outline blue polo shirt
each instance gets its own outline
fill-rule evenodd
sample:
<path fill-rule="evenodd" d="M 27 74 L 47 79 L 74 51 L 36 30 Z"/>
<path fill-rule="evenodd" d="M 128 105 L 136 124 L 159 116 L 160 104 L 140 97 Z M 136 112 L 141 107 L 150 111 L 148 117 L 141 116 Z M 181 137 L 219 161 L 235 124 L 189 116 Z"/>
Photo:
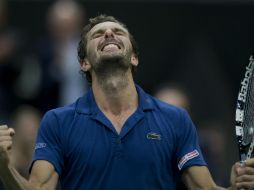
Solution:
<path fill-rule="evenodd" d="M 43 119 L 39 130 L 34 153 L 33 162 L 37 160 L 45 160 L 51 163 L 59 175 L 61 186 L 63 190 L 174 190 L 180 173 L 184 168 L 195 165 L 206 165 L 201 153 L 195 128 L 189 116 L 184 110 L 162 102 L 145 93 L 141 88 L 137 86 L 139 98 L 139 104 L 136 112 L 127 119 L 119 135 L 116 131 L 111 123 L 98 107 L 95 101 L 92 90 L 89 90 L 85 96 L 78 99 L 74 104 L 64 107 L 55 109 L 46 113 Z"/>

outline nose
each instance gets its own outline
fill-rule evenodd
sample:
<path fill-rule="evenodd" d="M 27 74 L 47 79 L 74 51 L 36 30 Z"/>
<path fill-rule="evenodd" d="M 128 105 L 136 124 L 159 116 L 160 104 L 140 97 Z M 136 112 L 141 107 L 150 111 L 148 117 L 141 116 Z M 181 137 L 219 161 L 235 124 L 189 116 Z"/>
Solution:
<path fill-rule="evenodd" d="M 107 29 L 105 32 L 105 38 L 114 38 L 114 34 L 112 30 L 111 29 Z"/>

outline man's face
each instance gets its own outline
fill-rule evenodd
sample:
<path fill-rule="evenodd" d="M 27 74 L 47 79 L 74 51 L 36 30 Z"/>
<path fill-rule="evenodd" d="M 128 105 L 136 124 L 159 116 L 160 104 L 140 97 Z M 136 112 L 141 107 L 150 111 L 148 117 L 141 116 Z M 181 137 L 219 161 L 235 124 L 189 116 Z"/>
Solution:
<path fill-rule="evenodd" d="M 104 63 L 114 63 L 114 67 L 121 67 L 130 68 L 132 63 L 131 58 L 134 57 L 132 47 L 129 36 L 129 32 L 125 28 L 119 24 L 114 22 L 104 22 L 94 26 L 87 35 L 87 56 L 86 61 L 91 65 L 91 69 L 96 70 L 97 68 L 101 69 L 107 67 Z"/>

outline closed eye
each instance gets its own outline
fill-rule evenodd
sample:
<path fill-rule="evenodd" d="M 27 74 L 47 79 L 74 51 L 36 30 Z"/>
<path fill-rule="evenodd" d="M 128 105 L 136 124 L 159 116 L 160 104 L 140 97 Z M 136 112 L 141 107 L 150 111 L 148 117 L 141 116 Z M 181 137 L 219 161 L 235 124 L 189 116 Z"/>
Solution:
<path fill-rule="evenodd" d="M 114 31 L 115 34 L 118 35 L 125 35 L 126 33 L 126 32 L 118 28 L 115 28 Z"/>
<path fill-rule="evenodd" d="M 98 38 L 104 35 L 105 31 L 106 30 L 101 29 L 96 31 L 91 35 L 92 40 L 93 39 Z M 115 35 L 119 35 L 124 36 L 122 35 L 127 35 L 127 32 L 123 30 L 120 28 L 115 28 L 112 30 Z"/>
<path fill-rule="evenodd" d="M 93 38 L 91 39 L 93 39 L 103 36 L 104 32 L 102 30 L 98 30 L 100 31 L 95 31 L 97 32 L 93 33 L 91 37 Z"/>

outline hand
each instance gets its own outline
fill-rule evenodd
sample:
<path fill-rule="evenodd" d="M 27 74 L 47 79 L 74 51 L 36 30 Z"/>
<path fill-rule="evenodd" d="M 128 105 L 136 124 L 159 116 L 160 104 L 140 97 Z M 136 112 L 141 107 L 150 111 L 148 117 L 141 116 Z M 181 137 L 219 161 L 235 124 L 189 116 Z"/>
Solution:
<path fill-rule="evenodd" d="M 254 158 L 250 158 L 252 159 L 247 160 L 242 164 L 241 165 L 238 161 L 232 168 L 231 175 L 231 183 L 233 188 L 238 190 L 242 188 L 250 190 L 254 190 Z"/>
<path fill-rule="evenodd" d="M 10 128 L 9 129 L 7 125 L 0 125 L 0 174 L 1 176 L 1 171 L 5 172 L 4 171 L 5 168 L 8 167 L 9 161 L 9 151 L 11 150 L 12 142 L 12 137 L 15 133 L 14 129 Z"/>

